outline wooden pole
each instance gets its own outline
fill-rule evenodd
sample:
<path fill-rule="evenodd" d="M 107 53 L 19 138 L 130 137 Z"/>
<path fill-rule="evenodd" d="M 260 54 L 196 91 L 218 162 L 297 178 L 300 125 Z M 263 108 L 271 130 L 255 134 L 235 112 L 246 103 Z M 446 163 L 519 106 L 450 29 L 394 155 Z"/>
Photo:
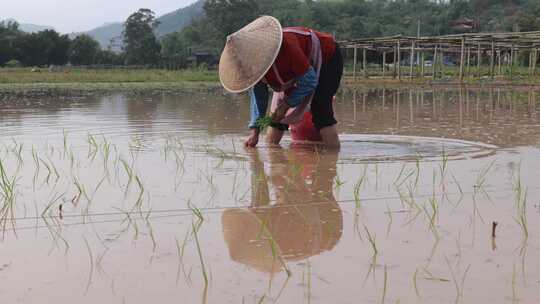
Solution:
<path fill-rule="evenodd" d="M 435 45 L 433 60 L 432 64 L 433 72 L 433 79 L 436 79 L 437 73 L 437 69 L 438 53 L 438 45 Z"/>
<path fill-rule="evenodd" d="M 386 52 L 383 52 L 383 57 L 382 72 L 382 78 L 386 77 L 385 76 L 386 64 Z"/>
<path fill-rule="evenodd" d="M 478 42 L 477 49 L 477 77 L 480 78 L 481 76 L 481 61 L 482 63 L 481 56 L 481 46 L 480 42 Z"/>
<path fill-rule="evenodd" d="M 425 70 L 424 71 L 425 61 L 425 52 L 422 51 L 421 54 L 421 78 L 424 78 Z"/>
<path fill-rule="evenodd" d="M 471 50 L 469 46 L 467 49 L 467 67 L 466 74 L 469 78 L 470 74 L 470 64 L 471 54 Z"/>
<path fill-rule="evenodd" d="M 400 40 L 398 40 L 397 43 L 397 72 L 398 80 L 401 80 L 401 66 L 400 68 L 401 60 L 401 53 L 400 44 Z"/>
<path fill-rule="evenodd" d="M 511 48 L 510 59 L 510 78 L 514 77 L 513 76 L 514 57 L 514 48 L 513 44 Z"/>
<path fill-rule="evenodd" d="M 461 46 L 460 63 L 460 67 L 459 76 L 460 82 L 463 82 L 464 78 L 464 73 L 465 55 L 465 37 L 462 37 L 461 42 Z"/>
<path fill-rule="evenodd" d="M 529 53 L 529 61 L 528 72 L 529 76 L 532 76 L 532 64 L 533 56 L 532 56 L 533 54 L 531 50 Z"/>
<path fill-rule="evenodd" d="M 498 58 L 498 75 L 501 76 L 502 72 L 502 66 L 501 62 L 502 62 L 501 54 L 501 50 L 499 50 L 501 49 L 497 50 Z"/>
<path fill-rule="evenodd" d="M 534 51 L 533 69 L 533 76 L 536 76 L 536 65 L 538 61 L 538 49 L 535 48 Z"/>
<path fill-rule="evenodd" d="M 439 64 L 439 69 L 438 74 L 439 72 L 440 77 L 444 76 L 444 52 L 442 48 L 441 49 L 439 52 L 440 54 L 439 58 L 440 66 Z"/>
<path fill-rule="evenodd" d="M 490 67 L 490 76 L 491 80 L 494 80 L 494 73 L 495 55 L 495 44 L 494 40 L 491 40 L 491 50 Z"/>
<path fill-rule="evenodd" d="M 397 49 L 398 48 L 394 47 L 393 58 L 393 78 L 395 79 L 397 75 L 397 68 L 396 64 L 397 60 Z"/>
<path fill-rule="evenodd" d="M 414 63 L 415 41 L 413 40 L 411 44 L 410 59 L 410 73 L 409 78 L 410 76 L 410 81 L 412 81 L 414 76 Z"/>
<path fill-rule="evenodd" d="M 356 76 L 357 60 L 357 46 L 354 47 L 353 64 L 353 82 L 356 82 Z"/>
<path fill-rule="evenodd" d="M 365 48 L 363 48 L 363 74 L 364 78 L 368 78 L 367 71 L 367 49 Z"/>

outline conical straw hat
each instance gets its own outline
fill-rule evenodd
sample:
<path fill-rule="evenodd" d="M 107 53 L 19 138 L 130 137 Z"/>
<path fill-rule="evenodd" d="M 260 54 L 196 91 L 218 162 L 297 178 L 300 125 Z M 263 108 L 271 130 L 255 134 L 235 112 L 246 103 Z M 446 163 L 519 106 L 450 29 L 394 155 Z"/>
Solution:
<path fill-rule="evenodd" d="M 225 89 L 233 93 L 239 93 L 247 90 L 252 87 L 263 78 L 274 62 L 279 52 L 282 42 L 282 28 L 279 22 L 276 18 L 269 16 L 262 16 L 257 19 L 238 31 L 228 36 L 226 44 L 222 53 L 219 65 L 219 72 L 220 80 Z"/>

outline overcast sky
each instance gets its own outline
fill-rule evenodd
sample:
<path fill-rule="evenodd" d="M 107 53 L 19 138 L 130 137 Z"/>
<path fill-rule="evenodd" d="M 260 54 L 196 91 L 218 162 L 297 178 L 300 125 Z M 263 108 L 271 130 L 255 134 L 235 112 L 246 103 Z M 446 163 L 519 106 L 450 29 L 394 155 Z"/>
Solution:
<path fill-rule="evenodd" d="M 11 18 L 15 19 L 20 23 L 30 23 L 34 24 L 52 26 L 58 31 L 64 33 L 86 31 L 99 26 L 105 23 L 123 21 L 132 13 L 141 8 L 150 8 L 159 16 L 195 2 L 195 0 L 1 0 L 0 16 L 0 20 Z"/>

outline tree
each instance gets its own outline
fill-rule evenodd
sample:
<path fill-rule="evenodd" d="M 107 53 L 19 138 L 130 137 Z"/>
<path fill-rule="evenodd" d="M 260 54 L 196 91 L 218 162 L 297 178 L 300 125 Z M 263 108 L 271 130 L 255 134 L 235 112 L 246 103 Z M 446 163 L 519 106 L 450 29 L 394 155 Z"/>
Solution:
<path fill-rule="evenodd" d="M 0 65 L 2 65 L 16 57 L 16 50 L 14 44 L 15 39 L 20 36 L 23 34 L 19 29 L 19 26 L 17 22 L 11 21 L 6 22 L 0 22 Z"/>
<path fill-rule="evenodd" d="M 17 59 L 27 66 L 60 65 L 67 63 L 68 59 L 68 52 L 71 42 L 67 35 L 61 35 L 53 30 L 47 30 L 36 33 L 19 35 L 14 42 L 14 45 L 16 49 L 16 59 Z"/>
<path fill-rule="evenodd" d="M 155 13 L 148 9 L 139 9 L 138 11 L 129 16 L 124 25 L 124 48 L 126 59 L 128 64 L 153 64 L 159 62 L 160 46 L 154 32 L 159 24 L 155 17 Z"/>
<path fill-rule="evenodd" d="M 99 64 L 123 65 L 125 64 L 125 60 L 124 53 L 119 54 L 109 50 L 99 50 L 96 55 L 94 63 Z"/>
<path fill-rule="evenodd" d="M 254 0 L 207 0 L 203 7 L 207 17 L 207 20 L 212 26 L 215 32 L 221 37 L 223 41 L 226 36 L 236 31 L 255 19 L 260 15 L 258 1 Z"/>
<path fill-rule="evenodd" d="M 96 63 L 96 56 L 100 50 L 100 46 L 98 42 L 88 35 L 84 34 L 79 36 L 78 36 L 72 41 L 71 46 L 69 50 L 69 60 L 72 64 L 77 65 L 88 65 Z"/>

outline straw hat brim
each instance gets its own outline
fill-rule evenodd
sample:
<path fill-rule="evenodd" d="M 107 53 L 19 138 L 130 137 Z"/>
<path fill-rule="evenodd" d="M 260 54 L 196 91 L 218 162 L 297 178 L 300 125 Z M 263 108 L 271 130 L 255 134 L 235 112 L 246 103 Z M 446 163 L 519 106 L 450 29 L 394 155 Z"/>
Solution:
<path fill-rule="evenodd" d="M 282 43 L 283 34 L 281 25 L 277 19 L 271 16 L 262 16 L 255 20 L 238 31 L 228 36 L 226 44 L 220 58 L 219 69 L 220 82 L 227 91 L 234 93 L 240 93 L 245 91 L 252 87 L 264 77 L 278 56 Z"/>

